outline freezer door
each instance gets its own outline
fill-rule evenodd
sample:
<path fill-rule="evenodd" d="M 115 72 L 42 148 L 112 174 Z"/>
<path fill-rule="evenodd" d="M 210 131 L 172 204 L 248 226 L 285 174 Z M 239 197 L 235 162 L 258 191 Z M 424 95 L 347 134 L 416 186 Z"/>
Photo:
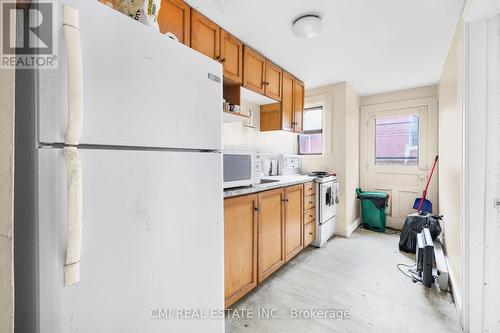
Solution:
<path fill-rule="evenodd" d="M 219 63 L 106 6 L 98 1 L 79 1 L 65 0 L 60 2 L 57 35 L 59 39 L 58 70 L 38 70 L 37 80 L 38 140 L 43 143 L 57 143 L 64 142 L 67 128 L 76 128 L 75 123 L 68 127 L 68 114 L 69 102 L 76 111 L 80 95 L 83 94 L 83 123 L 80 144 L 205 149 L 222 150 L 222 67 Z M 62 23 L 64 17 L 63 5 L 70 5 L 78 10 L 79 20 L 79 30 L 74 27 L 77 22 L 74 15 L 66 15 L 66 33 Z M 83 80 L 80 74 L 78 57 L 81 51 Z M 72 101 L 68 100 L 68 87 L 72 89 Z"/>
<path fill-rule="evenodd" d="M 81 163 L 83 216 L 83 226 L 79 282 L 66 288 L 63 281 L 67 233 L 67 181 L 64 157 L 62 149 L 39 149 L 38 196 L 38 304 L 40 333 L 90 332 L 95 333 L 122 332 L 224 332 L 223 312 L 212 318 L 211 310 L 223 309 L 223 211 L 221 155 L 216 153 L 199 153 L 144 151 L 79 150 Z M 208 318 L 196 319 L 177 318 L 177 310 L 203 310 Z"/>

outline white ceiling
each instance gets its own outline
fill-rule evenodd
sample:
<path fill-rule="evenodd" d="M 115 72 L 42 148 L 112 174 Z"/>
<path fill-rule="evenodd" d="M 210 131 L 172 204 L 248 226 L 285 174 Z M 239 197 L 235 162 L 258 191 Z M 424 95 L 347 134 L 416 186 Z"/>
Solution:
<path fill-rule="evenodd" d="M 268 58 L 303 80 L 308 88 L 345 81 L 361 96 L 433 84 L 438 81 L 460 12 L 463 0 L 186 0 L 191 5 L 247 44 L 261 52 Z M 299 16 L 307 13 L 319 14 L 324 20 L 323 31 L 315 38 L 306 40 L 296 37 L 291 30 L 291 22 Z"/>

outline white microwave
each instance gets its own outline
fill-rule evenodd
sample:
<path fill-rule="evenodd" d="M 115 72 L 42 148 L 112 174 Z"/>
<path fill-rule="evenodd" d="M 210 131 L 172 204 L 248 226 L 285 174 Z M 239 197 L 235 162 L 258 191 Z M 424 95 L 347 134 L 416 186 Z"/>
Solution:
<path fill-rule="evenodd" d="M 260 174 L 260 154 L 256 153 L 253 151 L 247 150 L 225 149 L 223 153 L 223 185 L 225 189 L 244 186 L 251 186 L 258 181 Z"/>

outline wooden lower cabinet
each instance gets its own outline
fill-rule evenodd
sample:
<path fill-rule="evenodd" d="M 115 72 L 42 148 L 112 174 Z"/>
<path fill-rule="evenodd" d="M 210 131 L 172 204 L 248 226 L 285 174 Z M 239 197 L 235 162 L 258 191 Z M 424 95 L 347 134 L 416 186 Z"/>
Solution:
<path fill-rule="evenodd" d="M 289 187 L 285 188 L 285 202 L 284 206 L 285 214 L 285 261 L 287 262 L 303 249 L 303 184 Z"/>
<path fill-rule="evenodd" d="M 224 243 L 225 289 L 225 307 L 228 307 L 237 301 L 257 285 L 257 195 L 248 195 L 239 197 L 226 199 L 224 202 Z"/>
<path fill-rule="evenodd" d="M 284 189 L 277 189 L 258 193 L 258 205 L 259 209 L 258 220 L 258 282 L 261 282 L 278 269 L 285 263 L 284 247 L 285 243 L 284 236 L 284 211 L 283 207 L 284 197 Z"/>
<path fill-rule="evenodd" d="M 300 184 L 227 199 L 224 200 L 224 246 L 225 278 L 225 308 L 229 307 L 286 263 L 297 254 L 315 238 L 315 223 L 314 218 L 308 218 L 309 223 L 304 224 L 306 217 L 304 209 L 304 185 Z"/>
<path fill-rule="evenodd" d="M 314 241 L 316 236 L 316 211 L 315 207 L 316 197 L 316 185 L 313 181 L 309 183 L 304 184 L 304 223 L 304 229 L 303 234 L 304 244 L 304 248 Z"/>
<path fill-rule="evenodd" d="M 307 196 L 305 197 L 304 198 L 304 210 L 306 210 L 311 209 L 315 207 L 315 203 L 316 199 L 315 196 Z"/>
<path fill-rule="evenodd" d="M 308 246 L 309 244 L 313 242 L 316 236 L 316 225 L 315 220 L 304 225 L 304 248 Z"/>

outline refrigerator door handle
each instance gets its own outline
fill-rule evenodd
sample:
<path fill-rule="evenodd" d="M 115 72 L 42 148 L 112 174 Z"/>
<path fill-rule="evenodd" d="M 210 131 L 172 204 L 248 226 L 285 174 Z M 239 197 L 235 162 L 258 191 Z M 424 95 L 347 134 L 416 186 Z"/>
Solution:
<path fill-rule="evenodd" d="M 68 123 L 64 142 L 68 145 L 78 145 L 80 141 L 83 127 L 83 67 L 79 23 L 79 13 L 77 9 L 64 5 L 63 10 L 63 23 L 64 37 L 67 51 L 68 65 Z"/>
<path fill-rule="evenodd" d="M 69 286 L 80 281 L 80 265 L 82 234 L 82 177 L 81 162 L 79 153 L 76 147 L 63 147 L 67 174 L 67 233 L 66 256 L 64 268 L 64 285 Z"/>

